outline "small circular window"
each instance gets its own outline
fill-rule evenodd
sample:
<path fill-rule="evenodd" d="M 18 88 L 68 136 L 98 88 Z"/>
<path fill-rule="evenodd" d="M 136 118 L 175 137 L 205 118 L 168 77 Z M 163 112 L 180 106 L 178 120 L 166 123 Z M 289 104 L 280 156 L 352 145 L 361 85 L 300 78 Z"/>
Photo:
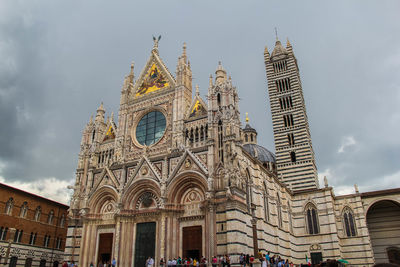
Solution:
<path fill-rule="evenodd" d="M 152 111 L 143 116 L 139 122 L 136 128 L 136 138 L 139 144 L 149 146 L 155 143 L 160 140 L 163 135 L 165 131 L 166 125 L 166 121 L 165 117 L 162 112 L 156 111 Z"/>

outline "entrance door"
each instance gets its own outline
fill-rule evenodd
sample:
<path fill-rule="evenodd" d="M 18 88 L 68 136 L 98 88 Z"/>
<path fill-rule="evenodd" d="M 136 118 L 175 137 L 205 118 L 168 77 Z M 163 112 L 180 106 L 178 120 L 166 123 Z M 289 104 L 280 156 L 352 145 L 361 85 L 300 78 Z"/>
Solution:
<path fill-rule="evenodd" d="M 111 264 L 112 247 L 113 243 L 113 233 L 104 233 L 99 235 L 99 240 L 98 259 L 98 263 L 106 263 L 110 262 Z"/>
<path fill-rule="evenodd" d="M 311 253 L 311 261 L 312 265 L 318 264 L 322 262 L 322 254 L 321 252 L 317 252 L 315 253 Z"/>
<path fill-rule="evenodd" d="M 183 257 L 186 258 L 191 258 L 199 260 L 202 255 L 202 227 L 200 226 L 194 226 L 190 227 L 184 227 L 182 231 L 182 237 L 183 243 L 182 241 L 183 247 L 182 246 L 183 253 Z"/>
<path fill-rule="evenodd" d="M 149 256 L 155 259 L 155 242 L 156 226 L 156 222 L 150 222 L 146 223 L 138 223 L 136 232 L 135 251 L 135 266 L 145 266 L 146 261 Z"/>

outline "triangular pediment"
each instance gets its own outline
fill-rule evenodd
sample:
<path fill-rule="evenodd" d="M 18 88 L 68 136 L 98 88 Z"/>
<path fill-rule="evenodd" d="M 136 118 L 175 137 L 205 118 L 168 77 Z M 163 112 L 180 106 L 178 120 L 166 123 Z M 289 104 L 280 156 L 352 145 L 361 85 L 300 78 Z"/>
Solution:
<path fill-rule="evenodd" d="M 185 151 L 182 156 L 174 170 L 170 174 L 168 179 L 169 181 L 175 177 L 178 173 L 186 171 L 197 171 L 204 174 L 206 177 L 208 174 L 208 170 L 206 165 L 192 152 L 189 149 L 185 148 Z"/>
<path fill-rule="evenodd" d="M 104 185 L 108 185 L 118 189 L 120 185 L 120 182 L 116 178 L 113 173 L 114 172 L 110 171 L 108 167 L 105 167 L 102 172 L 99 179 L 96 182 L 95 180 L 95 184 L 92 189 L 90 194 L 94 193 L 97 189 Z"/>
<path fill-rule="evenodd" d="M 105 133 L 104 132 L 103 142 L 115 139 L 116 133 L 116 126 L 114 122 L 112 121 L 108 121 L 106 129 L 107 129 Z"/>
<path fill-rule="evenodd" d="M 200 96 L 196 94 L 188 111 L 186 117 L 188 119 L 193 119 L 198 117 L 202 117 L 207 115 L 207 107 L 205 103 L 201 98 Z"/>
<path fill-rule="evenodd" d="M 129 175 L 127 185 L 125 186 L 129 186 L 135 179 L 142 178 L 151 178 L 157 181 L 159 183 L 161 179 L 161 175 L 160 171 L 151 163 L 151 161 L 145 156 L 144 155 L 135 168 L 135 170 Z"/>
<path fill-rule="evenodd" d="M 176 82 L 174 78 L 160 58 L 156 52 L 152 51 L 151 55 L 140 75 L 133 88 L 134 97 L 136 98 L 144 96 L 148 94 L 156 91 L 165 89 L 176 86 Z"/>

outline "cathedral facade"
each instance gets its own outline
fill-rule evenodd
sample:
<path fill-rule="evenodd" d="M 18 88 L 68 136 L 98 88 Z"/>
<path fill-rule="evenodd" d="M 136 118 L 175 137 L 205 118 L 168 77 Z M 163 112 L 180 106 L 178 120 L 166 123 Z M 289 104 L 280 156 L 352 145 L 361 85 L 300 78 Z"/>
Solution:
<path fill-rule="evenodd" d="M 257 131 L 251 127 L 247 118 L 243 126 L 240 120 L 239 103 L 240 89 L 236 88 L 220 62 L 217 67 L 214 78 L 210 75 L 207 102 L 201 98 L 197 87 L 192 91 L 192 73 L 185 46 L 178 60 L 175 76 L 171 74 L 159 55 L 158 42 L 156 39 L 148 61 L 136 80 L 133 65 L 122 86 L 118 118 L 115 122 L 112 115 L 106 120 L 103 105 L 98 108 L 95 118 L 90 120 L 83 132 L 73 196 L 71 200 L 65 258 L 86 266 L 115 259 L 118 266 L 143 266 L 147 257 L 152 256 L 156 260 L 183 257 L 198 258 L 229 254 L 233 262 L 237 262 L 240 253 L 257 255 L 258 252 L 276 254 L 295 263 L 304 263 L 307 257 L 316 263 L 328 259 L 344 259 L 355 265 L 371 266 L 376 262 L 396 261 L 400 255 L 400 189 L 360 193 L 356 187 L 354 194 L 337 197 L 325 178 L 323 189 L 319 187 L 314 155 L 297 62 L 290 43 L 284 47 L 278 40 L 271 54 L 266 47 L 264 54 L 272 116 L 276 155 L 257 143 Z"/>

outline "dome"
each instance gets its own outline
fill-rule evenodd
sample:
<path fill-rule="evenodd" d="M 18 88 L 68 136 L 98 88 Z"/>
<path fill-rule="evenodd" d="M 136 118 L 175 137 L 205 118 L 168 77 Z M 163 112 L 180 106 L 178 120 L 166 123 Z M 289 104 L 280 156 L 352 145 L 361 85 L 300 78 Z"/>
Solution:
<path fill-rule="evenodd" d="M 259 145 L 255 144 L 246 144 L 244 145 L 243 146 L 244 150 L 249 153 L 249 154 L 263 163 L 267 162 L 271 162 L 275 163 L 276 162 L 275 157 L 275 155 L 267 149 Z"/>

